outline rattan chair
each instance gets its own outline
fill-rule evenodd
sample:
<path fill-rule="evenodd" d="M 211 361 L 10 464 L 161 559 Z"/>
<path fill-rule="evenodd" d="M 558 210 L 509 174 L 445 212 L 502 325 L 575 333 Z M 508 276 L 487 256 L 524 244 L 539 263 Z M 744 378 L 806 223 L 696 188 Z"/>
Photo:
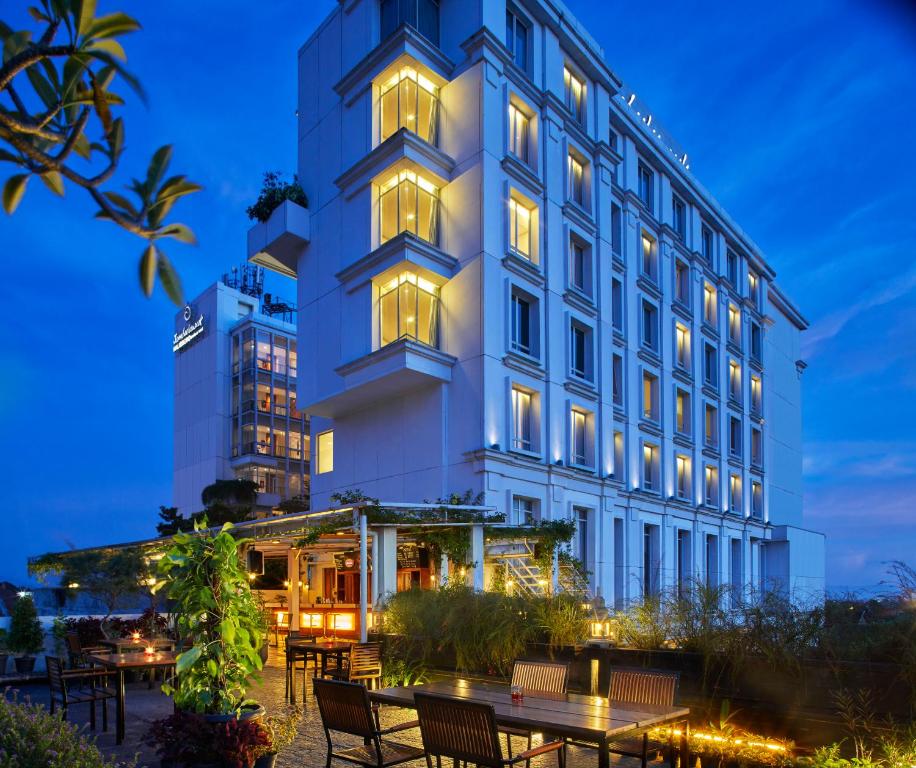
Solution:
<path fill-rule="evenodd" d="M 385 768 L 424 757 L 424 749 L 384 739 L 384 736 L 418 727 L 418 721 L 405 722 L 385 729 L 381 728 L 378 715 L 378 709 L 371 706 L 367 689 L 363 684 L 315 677 L 313 684 L 327 742 L 327 755 L 326 768 L 330 768 L 333 758 L 376 768 Z M 335 747 L 331 735 L 333 731 L 362 738 L 363 745 L 349 747 Z"/>
<path fill-rule="evenodd" d="M 349 654 L 344 658 L 342 667 L 330 666 L 326 671 L 326 676 L 338 679 L 365 683 L 370 688 L 380 683 L 382 671 L 381 656 L 381 647 L 379 643 L 358 643 L 353 645 Z"/>
<path fill-rule="evenodd" d="M 59 704 L 63 720 L 67 719 L 68 710 L 71 705 L 85 703 L 89 704 L 90 730 L 96 730 L 96 701 L 102 704 L 102 715 L 103 731 L 108 731 L 107 700 L 115 697 L 115 692 L 104 686 L 105 676 L 90 669 L 75 669 L 65 670 L 63 662 L 59 657 L 45 656 L 50 692 L 50 713 L 54 714 Z"/>
<path fill-rule="evenodd" d="M 452 697 L 422 693 L 418 691 L 414 696 L 428 768 L 432 768 L 432 758 L 435 757 L 437 768 L 441 768 L 442 758 L 486 768 L 504 768 L 556 750 L 560 768 L 564 767 L 564 742 L 560 740 L 550 741 L 514 756 L 503 757 L 493 705 Z"/>
<path fill-rule="evenodd" d="M 300 671 L 302 672 L 302 699 L 305 703 L 307 690 L 306 681 L 308 666 L 312 665 L 313 671 L 317 671 L 317 654 L 313 651 L 304 651 L 298 650 L 291 654 L 289 646 L 290 642 L 315 644 L 317 639 L 313 636 L 302 636 L 290 631 L 284 639 L 285 647 L 286 671 L 285 686 L 285 699 L 289 699 L 291 685 L 293 681 L 293 675 Z"/>
<path fill-rule="evenodd" d="M 545 693 L 566 694 L 568 679 L 568 664 L 539 661 L 516 660 L 513 664 L 511 680 L 511 686 L 520 685 L 526 693 L 530 692 L 535 695 L 539 692 Z M 511 726 L 500 726 L 499 731 L 505 735 L 508 753 L 512 754 L 511 737 L 516 736 L 527 739 L 527 748 L 531 750 L 533 733 L 529 730 Z"/>
<path fill-rule="evenodd" d="M 643 704 L 673 706 L 676 700 L 679 676 L 677 672 L 618 667 L 612 668 L 609 691 L 609 700 L 615 704 L 621 703 L 637 705 Z M 613 742 L 609 747 L 610 753 L 640 759 L 642 768 L 646 768 L 649 758 L 650 747 L 649 728 L 627 732 L 627 738 Z M 656 753 L 667 753 L 669 763 L 673 768 L 675 752 L 672 737 L 665 743 L 653 742 L 652 747 Z M 580 746 L 593 747 L 594 745 L 571 742 Z"/>

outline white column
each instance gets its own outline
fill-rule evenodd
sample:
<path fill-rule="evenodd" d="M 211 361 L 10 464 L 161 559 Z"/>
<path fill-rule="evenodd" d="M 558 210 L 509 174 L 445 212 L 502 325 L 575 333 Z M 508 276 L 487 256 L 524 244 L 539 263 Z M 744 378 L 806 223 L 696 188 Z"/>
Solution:
<path fill-rule="evenodd" d="M 367 579 L 368 563 L 367 518 L 364 510 L 360 510 L 359 518 L 360 540 L 360 642 L 364 643 L 367 641 L 368 621 L 368 604 L 369 596 L 366 589 Z"/>
<path fill-rule="evenodd" d="M 372 554 L 371 577 L 371 598 L 373 607 L 378 605 L 380 596 L 379 593 L 379 580 L 378 576 L 379 560 L 379 538 L 377 529 L 372 531 Z"/>
<path fill-rule="evenodd" d="M 484 531 L 483 524 L 475 523 L 471 529 L 471 556 L 473 564 L 473 583 L 472 585 L 475 590 L 483 590 L 484 586 Z"/>
<path fill-rule="evenodd" d="M 440 579 L 440 584 L 444 586 L 447 584 L 449 576 L 449 563 L 447 555 L 443 553 L 440 559 L 440 567 L 439 571 Z"/>
<path fill-rule="evenodd" d="M 297 632 L 299 629 L 300 612 L 299 607 L 300 600 L 299 577 L 299 550 L 291 547 L 288 551 L 288 565 L 287 569 L 289 585 L 288 603 L 290 615 L 289 616 L 289 628 L 290 632 Z"/>

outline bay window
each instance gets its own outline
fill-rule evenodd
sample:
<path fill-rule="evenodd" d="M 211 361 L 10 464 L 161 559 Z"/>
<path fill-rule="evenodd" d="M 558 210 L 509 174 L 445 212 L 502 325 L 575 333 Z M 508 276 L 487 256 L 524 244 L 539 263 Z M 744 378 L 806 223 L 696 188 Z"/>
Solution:
<path fill-rule="evenodd" d="M 409 338 L 434 347 L 438 345 L 438 326 L 439 292 L 436 286 L 413 272 L 405 271 L 381 286 L 379 292 L 380 346 L 385 346 L 402 338 Z"/>
<path fill-rule="evenodd" d="M 393 176 L 380 186 L 379 208 L 380 226 L 380 244 L 403 232 L 410 232 L 424 240 L 435 245 L 438 239 L 438 189 L 428 181 L 412 171 L 404 170 Z"/>
<path fill-rule="evenodd" d="M 438 89 L 433 82 L 411 67 L 404 67 L 381 86 L 380 92 L 379 115 L 380 142 L 384 141 L 400 129 L 405 128 L 429 143 L 435 145 L 437 140 L 438 106 Z"/>

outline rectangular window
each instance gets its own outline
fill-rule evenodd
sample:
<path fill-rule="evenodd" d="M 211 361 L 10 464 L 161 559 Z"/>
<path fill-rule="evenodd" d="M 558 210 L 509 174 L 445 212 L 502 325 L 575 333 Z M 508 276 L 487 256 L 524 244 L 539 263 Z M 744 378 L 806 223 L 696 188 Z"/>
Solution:
<path fill-rule="evenodd" d="M 644 443 L 643 448 L 643 489 L 656 492 L 659 490 L 660 475 L 659 458 L 659 449 L 657 445 L 648 443 Z"/>
<path fill-rule="evenodd" d="M 529 163 L 529 140 L 530 122 L 528 117 L 511 102 L 509 108 L 509 152 L 513 154 L 520 160 L 525 163 Z"/>
<path fill-rule="evenodd" d="M 587 449 L 588 445 L 587 430 L 588 415 L 584 412 L 573 408 L 571 411 L 571 462 L 577 465 L 584 466 L 588 465 L 588 458 Z"/>
<path fill-rule="evenodd" d="M 638 164 L 638 196 L 650 213 L 654 213 L 654 172 L 646 165 L 641 160 Z"/>
<path fill-rule="evenodd" d="M 741 604 L 744 594 L 745 586 L 742 579 L 743 565 L 743 552 L 742 541 L 733 537 L 730 541 L 730 582 L 731 608 L 738 608 Z"/>
<path fill-rule="evenodd" d="M 756 467 L 762 467 L 763 463 L 763 452 L 762 433 L 760 429 L 752 428 L 751 431 L 751 463 Z"/>
<path fill-rule="evenodd" d="M 748 275 L 748 295 L 754 307 L 758 309 L 760 308 L 760 301 L 759 278 L 755 272 L 749 270 Z"/>
<path fill-rule="evenodd" d="M 704 346 L 704 354 L 703 358 L 704 370 L 704 385 L 708 386 L 714 389 L 718 389 L 718 364 L 717 349 L 711 344 L 705 341 Z"/>
<path fill-rule="evenodd" d="M 615 331 L 623 332 L 624 326 L 623 286 L 622 281 L 616 278 L 612 278 L 612 326 Z"/>
<path fill-rule="evenodd" d="M 762 414 L 762 386 L 761 377 L 752 374 L 751 379 L 751 412 L 757 415 Z"/>
<path fill-rule="evenodd" d="M 622 228 L 622 209 L 616 203 L 612 203 L 611 208 L 611 242 L 612 252 L 619 257 L 622 257 L 622 241 L 623 237 Z"/>
<path fill-rule="evenodd" d="M 409 130 L 431 144 L 436 145 L 439 107 L 438 89 L 434 83 L 411 67 L 404 67 L 380 87 L 379 115 L 380 143 L 384 141 L 402 128 Z"/>
<path fill-rule="evenodd" d="M 729 479 L 729 510 L 736 514 L 740 514 L 742 510 L 742 485 L 740 476 L 736 474 L 730 474 Z"/>
<path fill-rule="evenodd" d="M 514 198 L 509 199 L 509 246 L 511 251 L 524 258 L 530 260 L 532 253 L 531 210 Z"/>
<path fill-rule="evenodd" d="M 531 333 L 531 317 L 532 311 L 531 302 L 514 292 L 511 298 L 511 346 L 513 350 L 528 354 L 532 354 Z"/>
<path fill-rule="evenodd" d="M 672 202 L 673 228 L 682 242 L 686 237 L 686 207 L 683 201 L 675 195 L 672 195 Z"/>
<path fill-rule="evenodd" d="M 568 154 L 568 166 L 569 186 L 568 195 L 569 199 L 581 206 L 585 207 L 584 174 L 584 168 L 582 163 L 571 154 Z"/>
<path fill-rule="evenodd" d="M 575 120 L 581 124 L 585 124 L 585 101 L 586 87 L 583 81 L 576 77 L 568 68 L 564 67 L 564 86 L 565 104 Z"/>
<path fill-rule="evenodd" d="M 750 322 L 750 355 L 752 359 L 758 362 L 762 361 L 762 333 L 761 328 L 756 322 Z"/>
<path fill-rule="evenodd" d="M 690 500 L 691 461 L 688 455 L 677 455 L 675 463 L 676 465 L 676 493 L 678 499 L 685 500 Z"/>
<path fill-rule="evenodd" d="M 507 9 L 506 16 L 506 44 L 514 63 L 523 70 L 527 70 L 529 39 L 529 27 L 516 15 Z"/>
<path fill-rule="evenodd" d="M 658 377 L 647 371 L 643 372 L 643 418 L 657 422 L 659 419 L 659 382 Z"/>
<path fill-rule="evenodd" d="M 679 323 L 675 323 L 675 354 L 676 364 L 681 370 L 689 371 L 691 367 L 691 347 L 690 330 L 685 326 Z"/>
<path fill-rule="evenodd" d="M 589 543 L 588 528 L 589 508 L 581 507 L 577 506 L 573 508 L 573 515 L 577 525 L 576 534 L 576 544 L 575 551 L 578 559 L 586 566 L 589 562 Z"/>
<path fill-rule="evenodd" d="M 642 273 L 644 275 L 654 282 L 658 282 L 658 253 L 655 241 L 644 233 L 641 238 L 642 246 L 642 259 L 641 263 Z"/>
<path fill-rule="evenodd" d="M 514 524 L 519 525 L 535 525 L 539 520 L 537 501 L 534 499 L 518 496 L 513 496 L 513 512 Z"/>
<path fill-rule="evenodd" d="M 706 465 L 705 470 L 705 479 L 704 502 L 707 506 L 718 507 L 719 484 L 718 477 L 718 469 L 711 465 Z"/>
<path fill-rule="evenodd" d="M 677 594 L 679 598 L 683 599 L 687 597 L 691 584 L 691 551 L 690 532 L 683 529 L 677 529 L 675 542 L 677 559 L 676 568 L 676 584 Z"/>
<path fill-rule="evenodd" d="M 439 288 L 413 272 L 406 271 L 379 287 L 379 300 L 380 346 L 385 346 L 402 338 L 409 338 L 434 347 L 438 346 Z"/>
<path fill-rule="evenodd" d="M 729 419 L 729 454 L 733 457 L 740 458 L 742 454 L 742 424 L 739 418 L 732 416 Z"/>
<path fill-rule="evenodd" d="M 718 412 L 716 407 L 707 403 L 705 407 L 704 442 L 707 447 L 714 448 L 718 448 Z"/>
<path fill-rule="evenodd" d="M 727 277 L 729 281 L 733 286 L 738 287 L 738 282 L 739 260 L 737 254 L 728 248 L 727 253 Z"/>
<path fill-rule="evenodd" d="M 591 380 L 590 371 L 590 354 L 591 334 L 589 330 L 577 323 L 573 322 L 571 328 L 571 372 L 573 376 L 583 379 Z"/>
<path fill-rule="evenodd" d="M 409 25 L 435 45 L 439 46 L 439 0 L 381 0 L 380 8 L 381 12 L 380 24 L 381 40 L 386 39 L 395 33 L 401 25 Z"/>
<path fill-rule="evenodd" d="M 729 360 L 729 398 L 737 403 L 741 402 L 742 387 L 741 366 L 736 360 Z"/>
<path fill-rule="evenodd" d="M 643 597 L 657 596 L 660 592 L 661 582 L 660 527 L 656 525 L 645 524 L 643 538 Z"/>
<path fill-rule="evenodd" d="M 588 256 L 586 247 L 575 239 L 571 239 L 569 248 L 570 268 L 570 282 L 572 286 L 583 293 L 590 294 L 589 276 L 591 271 L 587 262 Z"/>
<path fill-rule="evenodd" d="M 705 580 L 706 586 L 713 588 L 717 588 L 719 584 L 718 543 L 718 536 L 711 534 L 707 534 L 705 538 Z"/>
<path fill-rule="evenodd" d="M 711 265 L 713 260 L 714 240 L 712 231 L 708 226 L 704 224 L 701 231 L 701 254 L 705 261 Z"/>
<path fill-rule="evenodd" d="M 687 436 L 691 435 L 691 400 L 689 392 L 686 390 L 678 388 L 676 391 L 676 430 L 679 434 Z"/>
<path fill-rule="evenodd" d="M 624 434 L 620 431 L 615 431 L 613 440 L 614 458 L 614 467 L 613 474 L 614 478 L 620 480 L 624 478 L 625 474 L 625 469 Z"/>
<path fill-rule="evenodd" d="M 614 354 L 612 358 L 612 376 L 613 402 L 615 406 L 622 407 L 624 399 L 624 386 L 623 363 L 622 355 Z"/>
<path fill-rule="evenodd" d="M 332 472 L 334 468 L 334 435 L 333 430 L 328 430 L 318 434 L 316 438 L 317 446 L 317 465 L 316 474 L 322 474 Z"/>
<path fill-rule="evenodd" d="M 532 397 L 531 393 L 514 386 L 511 391 L 512 419 L 513 430 L 512 439 L 513 450 L 532 451 Z"/>
<path fill-rule="evenodd" d="M 412 171 L 405 170 L 393 176 L 385 183 L 380 186 L 379 199 L 380 242 L 384 243 L 402 232 L 409 232 L 426 241 L 436 245 L 438 241 L 438 189 L 425 179 Z"/>
<path fill-rule="evenodd" d="M 740 349 L 741 345 L 742 337 L 741 330 L 741 313 L 739 308 L 733 304 L 729 304 L 728 315 L 729 340 Z"/>
<path fill-rule="evenodd" d="M 653 351 L 658 352 L 658 310 L 654 305 L 644 299 L 642 307 L 642 323 L 641 330 L 642 336 L 641 341 L 643 346 Z"/>
<path fill-rule="evenodd" d="M 715 328 L 717 316 L 717 290 L 708 282 L 704 284 L 704 295 L 703 318 L 705 323 Z"/>
<path fill-rule="evenodd" d="M 690 269 L 688 265 L 679 259 L 675 260 L 675 300 L 686 306 L 690 307 Z"/>
<path fill-rule="evenodd" d="M 752 481 L 751 486 L 751 513 L 756 518 L 762 518 L 763 514 L 763 490 L 762 483 L 758 481 Z"/>

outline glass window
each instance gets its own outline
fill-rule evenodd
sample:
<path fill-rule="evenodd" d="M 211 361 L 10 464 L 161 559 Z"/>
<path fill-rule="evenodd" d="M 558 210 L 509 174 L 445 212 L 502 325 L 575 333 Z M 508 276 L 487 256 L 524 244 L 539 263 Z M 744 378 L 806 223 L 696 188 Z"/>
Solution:
<path fill-rule="evenodd" d="M 614 456 L 614 467 L 613 476 L 617 479 L 622 479 L 625 474 L 625 464 L 624 435 L 622 431 L 615 431 L 613 440 Z"/>
<path fill-rule="evenodd" d="M 714 286 L 709 283 L 704 283 L 704 311 L 703 316 L 706 323 L 713 326 L 716 326 L 717 304 L 717 292 Z"/>
<path fill-rule="evenodd" d="M 624 396 L 623 357 L 618 354 L 614 354 L 612 358 L 612 379 L 613 403 L 617 406 L 623 406 Z"/>
<path fill-rule="evenodd" d="M 736 253 L 729 249 L 727 252 L 727 277 L 733 286 L 738 287 L 738 279 L 739 261 Z"/>
<path fill-rule="evenodd" d="M 690 270 L 688 265 L 678 258 L 675 263 L 675 299 L 682 304 L 689 307 L 690 305 Z"/>
<path fill-rule="evenodd" d="M 763 461 L 762 433 L 760 429 L 752 428 L 751 431 L 751 463 L 757 467 L 762 467 Z"/>
<path fill-rule="evenodd" d="M 647 490 L 657 491 L 659 487 L 659 451 L 658 446 L 648 443 L 643 444 L 643 488 Z"/>
<path fill-rule="evenodd" d="M 516 525 L 532 525 L 539 521 L 539 514 L 536 500 L 519 496 L 513 496 L 513 511 L 514 521 Z"/>
<path fill-rule="evenodd" d="M 587 465 L 588 461 L 587 450 L 587 413 L 576 409 L 572 409 L 571 414 L 571 447 L 572 453 L 571 460 L 573 464 L 583 465 Z"/>
<path fill-rule="evenodd" d="M 643 371 L 643 418 L 657 422 L 659 418 L 659 410 L 658 377 L 647 371 Z"/>
<path fill-rule="evenodd" d="M 762 483 L 758 481 L 752 481 L 751 486 L 751 511 L 753 516 L 757 518 L 761 518 L 763 513 L 763 494 Z"/>
<path fill-rule="evenodd" d="M 570 281 L 573 287 L 586 294 L 590 294 L 590 271 L 588 261 L 589 257 L 587 248 L 581 243 L 574 239 L 570 240 Z"/>
<path fill-rule="evenodd" d="M 438 343 L 438 287 L 412 272 L 406 271 L 381 286 L 379 296 L 380 345 L 384 346 L 405 337 L 436 347 Z"/>
<path fill-rule="evenodd" d="M 657 260 L 658 256 L 656 244 L 654 240 L 644 233 L 641 238 L 642 246 L 642 273 L 654 282 L 657 282 L 658 276 Z"/>
<path fill-rule="evenodd" d="M 530 122 L 528 117 L 519 109 L 514 104 L 510 103 L 509 108 L 509 151 L 517 157 L 521 162 L 529 163 L 529 140 Z"/>
<path fill-rule="evenodd" d="M 582 206 L 585 206 L 584 176 L 584 167 L 572 154 L 568 154 L 568 161 L 569 189 L 568 193 L 569 199 Z"/>
<path fill-rule="evenodd" d="M 718 447 L 718 416 L 717 407 L 706 403 L 705 410 L 704 441 L 707 447 L 714 448 Z"/>
<path fill-rule="evenodd" d="M 380 242 L 383 243 L 402 232 L 409 232 L 435 245 L 438 240 L 438 189 L 427 180 L 413 172 L 405 170 L 392 177 L 380 187 Z"/>
<path fill-rule="evenodd" d="M 589 333 L 585 328 L 573 322 L 571 330 L 571 362 L 572 374 L 577 377 L 585 379 L 589 377 L 588 356 L 588 346 L 590 342 Z"/>
<path fill-rule="evenodd" d="M 332 472 L 334 468 L 334 436 L 333 429 L 319 433 L 317 436 L 317 467 L 316 472 L 320 474 Z"/>
<path fill-rule="evenodd" d="M 731 456 L 740 458 L 742 454 L 742 424 L 740 419 L 733 416 L 729 418 L 729 452 Z"/>
<path fill-rule="evenodd" d="M 741 390 L 742 386 L 741 373 L 741 366 L 736 360 L 729 360 L 729 398 L 737 402 L 741 402 Z"/>
<path fill-rule="evenodd" d="M 688 500 L 690 496 L 690 458 L 686 455 L 676 455 L 676 494 L 679 499 Z"/>
<path fill-rule="evenodd" d="M 532 451 L 532 393 L 513 386 L 511 393 L 512 417 L 513 431 L 511 444 L 514 450 Z"/>
<path fill-rule="evenodd" d="M 654 172 L 646 165 L 641 160 L 638 164 L 638 196 L 651 214 L 654 210 Z"/>
<path fill-rule="evenodd" d="M 704 224 L 701 231 L 701 254 L 708 264 L 712 265 L 714 240 L 712 231 L 708 226 Z"/>
<path fill-rule="evenodd" d="M 762 413 L 762 386 L 761 377 L 752 374 L 751 379 L 751 411 L 758 415 Z"/>
<path fill-rule="evenodd" d="M 507 9 L 506 16 L 506 45 L 515 64 L 523 70 L 527 70 L 529 37 L 529 27 L 515 14 Z"/>
<path fill-rule="evenodd" d="M 649 302 L 644 300 L 642 308 L 642 336 L 641 341 L 643 346 L 654 351 L 658 351 L 658 311 L 656 307 Z"/>
<path fill-rule="evenodd" d="M 678 322 L 675 326 L 675 343 L 676 365 L 683 370 L 689 370 L 691 366 L 690 363 L 691 348 L 690 339 L 690 330 Z"/>
<path fill-rule="evenodd" d="M 511 299 L 511 348 L 529 355 L 532 351 L 531 338 L 531 304 L 527 299 L 513 292 Z"/>
<path fill-rule="evenodd" d="M 719 493 L 718 469 L 708 464 L 705 468 L 705 487 L 704 500 L 706 505 L 711 506 L 717 506 Z"/>
<path fill-rule="evenodd" d="M 430 80 L 411 67 L 404 67 L 380 88 L 380 110 L 379 115 L 380 141 L 384 141 L 400 129 L 405 128 L 431 144 L 435 145 L 437 141 L 438 107 L 438 89 Z"/>
<path fill-rule="evenodd" d="M 673 228 L 681 240 L 684 240 L 686 236 L 686 207 L 683 201 L 674 194 L 672 200 Z"/>
<path fill-rule="evenodd" d="M 688 435 L 691 433 L 691 417 L 690 394 L 685 390 L 681 389 L 677 389 L 675 407 L 676 405 L 676 430 L 679 434 Z"/>
<path fill-rule="evenodd" d="M 380 32 L 383 40 L 395 33 L 401 25 L 407 25 L 413 28 L 435 45 L 439 46 L 439 5 L 438 0 L 381 0 L 380 7 Z"/>
<path fill-rule="evenodd" d="M 624 322 L 623 289 L 622 282 L 616 278 L 612 278 L 612 325 L 615 330 L 623 332 Z"/>
<path fill-rule="evenodd" d="M 729 510 L 735 513 L 740 513 L 742 509 L 742 485 L 740 476 L 736 474 L 729 474 Z"/>
<path fill-rule="evenodd" d="M 760 362 L 762 356 L 762 335 L 761 328 L 757 323 L 751 322 L 750 325 L 750 354 L 753 360 Z"/>
<path fill-rule="evenodd" d="M 613 253 L 622 258 L 622 209 L 616 203 L 612 203 L 611 210 L 611 245 Z"/>
<path fill-rule="evenodd" d="M 517 254 L 530 260 L 532 252 L 531 213 L 530 209 L 514 198 L 509 199 L 509 216 L 510 224 L 509 241 L 510 249 Z"/>
<path fill-rule="evenodd" d="M 740 348 L 741 346 L 741 313 L 739 308 L 734 304 L 729 304 L 728 313 L 729 340 Z"/>
<path fill-rule="evenodd" d="M 749 270 L 748 275 L 748 295 L 752 302 L 755 308 L 759 309 L 760 305 L 759 297 L 760 295 L 759 282 L 760 284 L 759 278 L 754 272 Z"/>
<path fill-rule="evenodd" d="M 585 99 L 586 87 L 583 81 L 574 75 L 568 68 L 564 67 L 564 87 L 565 103 L 567 108 L 577 122 L 584 124 L 585 120 Z"/>

